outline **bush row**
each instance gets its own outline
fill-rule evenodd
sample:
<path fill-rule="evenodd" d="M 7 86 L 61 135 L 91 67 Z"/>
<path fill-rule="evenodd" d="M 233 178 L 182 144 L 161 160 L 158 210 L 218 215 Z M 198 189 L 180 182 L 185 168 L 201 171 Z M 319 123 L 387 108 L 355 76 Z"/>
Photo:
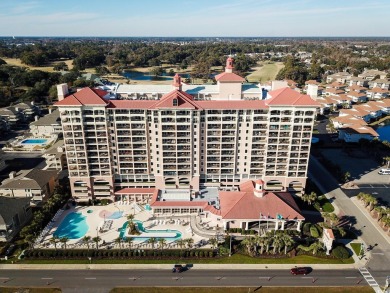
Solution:
<path fill-rule="evenodd" d="M 43 259 L 50 258 L 59 258 L 76 259 L 89 257 L 110 258 L 135 258 L 140 257 L 157 258 L 170 258 L 174 257 L 187 258 L 195 257 L 200 258 L 210 258 L 215 256 L 214 251 L 210 249 L 198 250 L 151 250 L 104 250 L 93 250 L 77 249 L 73 250 L 57 249 L 58 250 L 50 249 L 36 249 L 32 250 L 26 250 L 24 253 L 24 258 L 29 259 L 35 259 L 39 258 Z"/>

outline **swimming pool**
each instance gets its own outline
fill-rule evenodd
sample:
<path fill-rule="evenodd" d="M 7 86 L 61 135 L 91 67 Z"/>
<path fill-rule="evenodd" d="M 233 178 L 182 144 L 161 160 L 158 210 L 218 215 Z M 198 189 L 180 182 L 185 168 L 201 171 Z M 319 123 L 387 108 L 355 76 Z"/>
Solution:
<path fill-rule="evenodd" d="M 105 218 L 110 219 L 118 219 L 122 217 L 123 213 L 123 211 L 116 211 L 114 212 L 110 215 L 107 217 Z"/>
<path fill-rule="evenodd" d="M 53 235 L 59 237 L 59 238 L 66 237 L 70 239 L 78 239 L 84 236 L 87 232 L 89 228 L 86 222 L 86 216 L 84 216 L 80 213 L 76 212 L 72 212 L 66 216 L 57 229 L 54 233 Z"/>
<path fill-rule="evenodd" d="M 47 139 L 40 139 L 28 138 L 30 139 L 26 139 L 22 141 L 21 140 L 21 144 L 28 145 L 41 145 L 47 143 Z"/>
<path fill-rule="evenodd" d="M 143 242 L 148 240 L 152 237 L 154 237 L 158 240 L 159 238 L 163 238 L 170 242 L 175 241 L 181 238 L 182 237 L 182 233 L 180 231 L 176 230 L 168 230 L 170 229 L 162 230 L 151 230 L 144 228 L 143 223 L 140 221 L 134 220 L 133 222 L 135 223 L 139 232 L 141 232 L 141 235 L 137 235 L 131 236 L 135 241 L 139 241 Z M 119 236 L 124 239 L 126 238 L 125 233 L 126 235 L 126 230 L 128 225 L 128 221 L 126 221 L 120 230 L 120 234 Z M 147 233 L 153 234 L 155 235 L 159 233 L 163 235 L 164 234 L 174 235 L 175 236 L 163 237 L 157 237 L 153 236 L 147 237 Z"/>

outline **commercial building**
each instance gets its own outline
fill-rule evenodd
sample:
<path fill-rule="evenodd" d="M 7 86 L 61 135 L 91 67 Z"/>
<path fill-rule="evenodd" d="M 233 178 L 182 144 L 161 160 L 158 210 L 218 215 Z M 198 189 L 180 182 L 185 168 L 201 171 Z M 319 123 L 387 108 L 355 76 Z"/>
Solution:
<path fill-rule="evenodd" d="M 267 98 L 263 100 L 263 92 L 259 86 L 244 84 L 244 79 L 233 73 L 233 58 L 228 58 L 225 71 L 216 76 L 217 85 L 183 85 L 179 75 L 175 76 L 170 91 L 157 92 L 158 87 L 146 86 L 148 94 L 141 92 L 141 85 L 120 94 L 122 98 L 110 100 L 107 92 L 97 89 L 85 88 L 73 94 L 59 92 L 59 100 L 56 104 L 60 112 L 71 187 L 73 197 L 79 202 L 106 198 L 114 201 L 126 199 L 135 200 L 134 191 L 145 202 L 151 200 L 154 190 L 176 191 L 177 200 L 184 198 L 189 202 L 202 193 L 202 189 L 207 187 L 225 191 L 238 191 L 241 184 L 251 180 L 260 179 L 264 181 L 264 190 L 271 192 L 302 192 L 305 187 L 313 126 L 318 103 L 308 96 L 288 88 L 284 88 L 269 92 Z"/>

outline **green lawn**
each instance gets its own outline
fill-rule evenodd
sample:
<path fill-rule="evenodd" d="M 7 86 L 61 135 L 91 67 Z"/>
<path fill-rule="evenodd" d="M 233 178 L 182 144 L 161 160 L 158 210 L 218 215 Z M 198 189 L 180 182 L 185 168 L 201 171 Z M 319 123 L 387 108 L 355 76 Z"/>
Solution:
<path fill-rule="evenodd" d="M 118 259 L 92 259 L 92 264 L 163 264 L 182 263 L 205 264 L 349 264 L 354 263 L 353 258 L 344 259 L 329 259 L 316 257 L 308 255 L 302 255 L 291 258 L 253 258 L 245 255 L 235 254 L 230 257 L 218 258 L 220 259 L 214 258 L 192 259 L 188 258 L 176 259 Z M 88 264 L 89 262 L 87 259 L 83 260 L 62 260 L 58 259 L 56 260 L 25 260 L 17 263 L 30 264 Z"/>
<path fill-rule="evenodd" d="M 289 293 L 293 291 L 301 293 L 311 293 L 314 291 L 312 287 L 294 287 L 294 290 L 290 287 L 229 287 L 167 287 L 137 287 L 127 288 L 120 287 L 112 289 L 110 293 L 169 293 L 173 292 L 188 293 L 196 293 L 200 292 L 205 293 L 246 293 L 250 292 L 273 293 Z M 373 291 L 371 287 L 367 286 L 354 286 L 352 287 L 316 287 L 315 290 L 316 293 L 348 293 L 352 292 L 357 293 L 372 293 Z"/>
<path fill-rule="evenodd" d="M 273 62 L 267 61 L 265 62 L 259 62 L 257 66 L 253 68 L 253 72 L 246 76 L 248 82 L 259 82 L 259 81 L 263 83 L 267 81 L 274 80 L 280 69 L 282 69 L 284 66 L 283 62 Z"/>
<path fill-rule="evenodd" d="M 353 250 L 357 256 L 359 256 L 361 251 L 361 243 L 352 243 L 350 244 Z"/>

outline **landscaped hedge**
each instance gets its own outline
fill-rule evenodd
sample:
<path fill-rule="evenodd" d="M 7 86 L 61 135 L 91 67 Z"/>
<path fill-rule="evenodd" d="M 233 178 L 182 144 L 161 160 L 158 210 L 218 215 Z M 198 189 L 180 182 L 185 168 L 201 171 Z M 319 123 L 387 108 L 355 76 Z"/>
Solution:
<path fill-rule="evenodd" d="M 130 251 L 125 249 L 121 250 L 117 249 L 113 250 L 97 250 L 75 249 L 71 250 L 59 249 L 36 249 L 32 250 L 26 250 L 24 253 L 24 259 L 84 259 L 88 257 L 91 257 L 103 259 L 111 259 L 142 258 L 152 259 L 156 258 L 160 259 L 163 258 L 167 259 L 174 258 L 211 258 L 216 256 L 216 253 L 212 249 L 186 250 L 153 250 L 149 249 L 145 250 L 135 249 Z"/>

